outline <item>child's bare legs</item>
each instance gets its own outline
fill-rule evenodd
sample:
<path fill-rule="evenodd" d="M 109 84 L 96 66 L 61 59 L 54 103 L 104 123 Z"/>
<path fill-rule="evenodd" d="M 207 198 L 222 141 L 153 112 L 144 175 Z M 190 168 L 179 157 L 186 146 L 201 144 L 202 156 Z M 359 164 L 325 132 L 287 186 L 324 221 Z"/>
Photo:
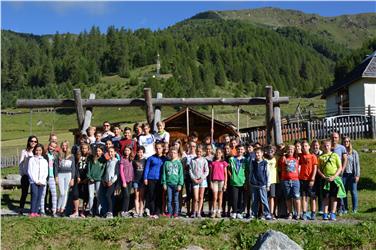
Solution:
<path fill-rule="evenodd" d="M 223 196 L 223 192 L 222 191 L 218 191 L 218 212 L 219 214 L 222 207 Z"/>
<path fill-rule="evenodd" d="M 330 198 L 331 206 L 331 211 L 332 213 L 336 213 L 337 203 L 337 199 L 336 197 L 332 197 Z"/>
<path fill-rule="evenodd" d="M 74 209 L 73 215 L 74 213 L 74 215 L 78 215 L 79 211 L 79 199 L 73 201 Z"/>
<path fill-rule="evenodd" d="M 289 215 L 292 214 L 292 199 L 290 198 L 286 200 L 287 211 Z"/>
<path fill-rule="evenodd" d="M 144 211 L 144 194 L 145 190 L 146 189 L 142 188 L 140 189 L 139 190 L 139 201 L 138 199 L 139 205 L 139 214 L 141 215 Z"/>
<path fill-rule="evenodd" d="M 203 206 L 204 197 L 205 187 L 201 188 L 200 186 L 199 191 L 199 199 L 198 210 L 198 214 L 202 214 L 201 213 Z"/>
<path fill-rule="evenodd" d="M 324 211 L 325 214 L 328 214 L 329 198 L 328 197 L 324 197 L 323 201 Z"/>
<path fill-rule="evenodd" d="M 316 211 L 316 198 L 311 198 L 311 211 L 315 213 Z"/>
<path fill-rule="evenodd" d="M 301 203 L 299 198 L 295 199 L 294 200 L 294 207 L 296 214 L 296 216 L 299 216 L 301 213 Z"/>
<path fill-rule="evenodd" d="M 194 202 L 193 209 L 193 213 L 197 213 L 198 212 L 199 198 L 199 188 L 194 188 L 193 191 L 194 195 L 194 199 L 193 204 Z"/>
<path fill-rule="evenodd" d="M 213 210 L 215 213 L 220 206 L 221 208 L 221 204 L 219 204 L 218 196 L 218 192 L 213 191 L 212 194 L 213 194 L 213 198 L 212 202 L 213 206 Z M 218 207 L 217 204 L 217 200 L 218 202 Z"/>
<path fill-rule="evenodd" d="M 307 212 L 308 206 L 307 202 L 308 198 L 307 196 L 303 195 L 302 198 L 302 206 L 303 212 Z"/>
<path fill-rule="evenodd" d="M 135 210 L 136 214 L 140 214 L 140 204 L 139 200 L 140 192 L 138 188 L 136 189 L 134 189 L 135 195 Z"/>
<path fill-rule="evenodd" d="M 275 203 L 275 199 L 274 197 L 270 197 L 269 200 L 269 206 L 271 215 L 274 216 L 274 212 L 275 208 L 274 209 Z"/>

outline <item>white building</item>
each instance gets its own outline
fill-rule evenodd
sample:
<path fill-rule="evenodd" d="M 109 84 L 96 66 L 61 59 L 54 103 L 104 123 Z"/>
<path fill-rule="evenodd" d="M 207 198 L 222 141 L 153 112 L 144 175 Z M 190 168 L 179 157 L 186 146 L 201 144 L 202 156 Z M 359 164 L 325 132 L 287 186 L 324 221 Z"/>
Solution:
<path fill-rule="evenodd" d="M 328 88 L 321 97 L 326 100 L 326 112 L 328 116 L 340 114 L 363 114 L 367 115 L 370 111 L 374 115 L 376 115 L 376 51 L 375 51 L 365 59 L 356 67 L 341 81 Z"/>

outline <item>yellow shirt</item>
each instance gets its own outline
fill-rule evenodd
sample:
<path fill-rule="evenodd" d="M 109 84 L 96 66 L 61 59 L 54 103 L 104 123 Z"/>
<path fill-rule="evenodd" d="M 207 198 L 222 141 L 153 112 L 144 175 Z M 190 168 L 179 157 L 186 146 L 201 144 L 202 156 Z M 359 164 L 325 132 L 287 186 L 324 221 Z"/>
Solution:
<path fill-rule="evenodd" d="M 330 152 L 330 153 L 323 154 L 320 156 L 319 157 L 319 165 L 320 169 L 325 176 L 327 177 L 334 176 L 338 169 L 339 168 L 341 167 L 341 161 L 338 155 L 335 153 Z"/>
<path fill-rule="evenodd" d="M 270 183 L 273 184 L 278 183 L 278 178 L 277 162 L 275 157 L 271 158 L 273 159 L 264 159 L 268 162 L 269 174 Z"/>

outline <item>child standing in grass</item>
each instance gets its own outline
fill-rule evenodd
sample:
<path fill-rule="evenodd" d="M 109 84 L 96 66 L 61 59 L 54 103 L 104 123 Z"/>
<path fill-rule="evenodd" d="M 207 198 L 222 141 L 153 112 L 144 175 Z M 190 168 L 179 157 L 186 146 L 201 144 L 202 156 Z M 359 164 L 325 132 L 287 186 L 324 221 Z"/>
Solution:
<path fill-rule="evenodd" d="M 63 216 L 66 208 L 66 204 L 68 199 L 68 194 L 69 190 L 74 184 L 74 179 L 76 174 L 75 159 L 74 155 L 71 153 L 68 141 L 63 141 L 61 144 L 61 150 L 59 153 L 59 162 L 57 170 L 58 170 L 58 179 L 59 193 L 60 195 L 58 201 L 58 209 L 57 213 Z"/>
<path fill-rule="evenodd" d="M 89 213 L 92 215 L 100 214 L 101 212 L 101 195 L 100 193 L 102 176 L 103 176 L 105 168 L 106 159 L 104 158 L 103 147 L 97 147 L 96 150 L 95 155 L 94 155 L 89 158 L 88 167 L 88 172 L 87 176 L 89 180 Z M 97 200 L 97 205 L 95 209 L 94 206 L 94 200 L 95 196 Z"/>
<path fill-rule="evenodd" d="M 209 175 L 208 161 L 203 156 L 203 149 L 200 144 L 197 148 L 196 153 L 197 157 L 192 160 L 192 165 L 191 163 L 189 172 L 193 184 L 194 204 L 194 211 L 191 217 L 194 218 L 194 217 L 201 218 L 201 213 L 203 205 L 204 196 L 205 188 L 208 186 L 206 177 Z"/>
<path fill-rule="evenodd" d="M 303 214 L 302 216 L 303 220 L 312 219 L 310 220 L 315 220 L 316 212 L 316 195 L 314 187 L 315 178 L 317 170 L 317 157 L 313 154 L 310 153 L 310 146 L 307 141 L 303 141 L 302 144 L 303 148 L 302 153 L 300 156 L 299 162 L 301 167 L 299 175 L 300 185 L 300 189 L 302 197 L 302 202 Z M 311 206 L 311 212 L 309 216 L 307 212 L 308 206 L 308 197 L 310 198 Z"/>
<path fill-rule="evenodd" d="M 41 203 L 42 194 L 45 187 L 48 174 L 48 164 L 47 160 L 43 157 L 43 145 L 37 144 L 33 150 L 33 157 L 29 160 L 28 165 L 28 172 L 29 180 L 31 188 L 32 195 L 31 204 L 31 210 L 30 217 L 39 217 L 38 210 Z"/>
<path fill-rule="evenodd" d="M 193 215 L 191 203 L 192 198 L 193 194 L 192 185 L 193 185 L 192 180 L 190 176 L 190 169 L 192 164 L 192 160 L 197 157 L 196 156 L 196 150 L 197 144 L 192 141 L 188 143 L 188 152 L 181 162 L 183 162 L 184 172 L 184 181 L 185 185 L 186 201 L 185 199 L 187 211 L 187 216 Z"/>
<path fill-rule="evenodd" d="M 142 146 L 137 149 L 137 153 L 136 157 L 133 161 L 132 163 L 134 168 L 134 178 L 133 185 L 135 196 L 135 210 L 136 212 L 135 217 L 141 217 L 144 211 L 144 199 L 145 187 L 143 181 L 143 174 L 146 162 L 146 160 L 143 155 L 145 150 Z"/>
<path fill-rule="evenodd" d="M 212 201 L 214 211 L 210 214 L 212 218 L 221 218 L 221 213 L 223 193 L 227 188 L 227 170 L 228 164 L 223 158 L 223 152 L 221 148 L 217 148 L 213 161 L 209 164 L 210 168 L 211 187 L 213 194 L 213 203 Z"/>
<path fill-rule="evenodd" d="M 132 161 L 133 161 L 133 157 L 132 148 L 128 146 L 124 149 L 122 160 L 121 158 L 120 165 L 120 173 L 122 184 L 122 209 L 121 216 L 124 217 L 129 217 L 129 206 L 130 198 L 132 187 L 132 183 L 134 176 L 134 171 Z"/>
<path fill-rule="evenodd" d="M 316 172 L 315 179 L 314 187 L 317 199 L 317 209 L 320 211 L 318 212 L 321 216 L 323 214 L 322 197 L 321 186 L 322 188 L 322 179 L 320 175 Z M 318 162 L 318 157 L 323 153 L 321 149 L 320 148 L 320 143 L 317 139 L 313 139 L 311 143 L 311 153 L 315 155 Z"/>
<path fill-rule="evenodd" d="M 162 208 L 162 193 L 161 180 L 161 176 L 163 165 L 167 158 L 163 154 L 163 143 L 156 143 L 155 148 L 156 154 L 149 157 L 146 162 L 144 173 L 143 178 L 144 176 L 144 183 L 147 188 L 147 196 L 146 205 L 150 213 L 150 217 L 155 219 L 159 218 L 159 215 Z"/>
<path fill-rule="evenodd" d="M 106 218 L 113 218 L 113 206 L 112 197 L 114 193 L 115 187 L 116 182 L 118 178 L 119 168 L 119 162 L 116 157 L 116 153 L 114 147 L 109 147 L 108 151 L 110 158 L 106 163 L 105 168 L 104 174 L 102 180 L 105 195 L 108 207 L 108 210 L 106 214 Z"/>
<path fill-rule="evenodd" d="M 270 177 L 269 179 L 270 174 L 268 165 L 267 161 L 263 159 L 263 152 L 261 148 L 255 148 L 255 158 L 250 164 L 246 170 L 246 175 L 251 188 L 252 206 L 252 213 L 251 218 L 257 218 L 259 209 L 259 201 L 263 206 L 263 214 L 268 221 L 272 219 L 270 213 L 267 195 L 267 191 L 270 190 Z"/>
<path fill-rule="evenodd" d="M 50 142 L 48 146 L 48 150 L 46 156 L 47 156 L 48 164 L 48 176 L 47 183 L 51 194 L 52 208 L 52 216 L 56 218 L 57 202 L 57 190 L 56 186 L 57 176 L 57 172 L 58 156 L 56 152 L 55 151 L 57 144 L 54 142 Z M 45 213 L 45 199 L 47 191 L 47 184 L 44 188 L 43 192 L 40 206 L 41 208 L 41 214 L 44 215 Z"/>
<path fill-rule="evenodd" d="M 246 184 L 246 180 L 245 169 L 248 169 L 249 163 L 245 157 L 244 158 L 245 149 L 243 145 L 237 145 L 236 148 L 237 152 L 236 156 L 230 158 L 229 163 L 228 173 L 230 180 L 232 200 L 232 213 L 231 218 L 236 219 L 234 218 L 242 219 L 243 217 L 241 213 L 243 205 L 244 184 Z"/>
<path fill-rule="evenodd" d="M 162 184 L 165 191 L 167 191 L 168 199 L 168 212 L 167 217 L 178 217 L 179 209 L 179 194 L 184 184 L 184 176 L 182 163 L 179 159 L 178 151 L 175 147 L 171 147 L 169 151 L 170 159 L 165 162 L 163 167 L 162 178 Z M 174 208 L 173 210 L 172 203 L 174 199 Z"/>
<path fill-rule="evenodd" d="M 70 217 L 75 218 L 79 216 L 86 217 L 85 212 L 89 198 L 89 191 L 88 187 L 89 181 L 87 177 L 88 169 L 88 162 L 90 153 L 90 149 L 89 144 L 84 143 L 80 145 L 80 149 L 77 155 L 76 164 L 76 169 L 75 182 L 72 188 L 72 195 L 73 199 L 74 211 Z M 79 213 L 80 198 L 83 200 L 81 213 Z"/>
<path fill-rule="evenodd" d="M 287 149 L 287 155 L 282 156 L 279 161 L 279 166 L 280 176 L 281 182 L 286 200 L 286 203 L 288 215 L 288 219 L 299 219 L 300 213 L 300 193 L 299 170 L 299 160 L 295 156 L 295 145 L 289 145 Z M 294 200 L 294 207 L 295 211 L 293 216 L 292 209 Z"/>
<path fill-rule="evenodd" d="M 346 197 L 345 189 L 341 179 L 339 176 L 342 169 L 341 165 L 341 161 L 338 155 L 331 151 L 331 140 L 324 140 L 322 143 L 323 154 L 319 158 L 319 167 L 317 172 L 323 179 L 323 204 L 324 208 L 323 219 L 326 220 L 336 220 L 337 198 L 342 198 Z M 329 201 L 330 199 L 331 211 L 330 215 L 328 214 L 329 206 Z"/>
<path fill-rule="evenodd" d="M 275 153 L 275 147 L 269 146 L 268 145 L 265 149 L 265 160 L 266 160 L 268 164 L 269 174 L 270 187 L 268 191 L 269 205 L 269 207 L 272 219 L 275 219 L 276 201 L 278 185 L 278 174 L 277 161 L 274 155 Z"/>

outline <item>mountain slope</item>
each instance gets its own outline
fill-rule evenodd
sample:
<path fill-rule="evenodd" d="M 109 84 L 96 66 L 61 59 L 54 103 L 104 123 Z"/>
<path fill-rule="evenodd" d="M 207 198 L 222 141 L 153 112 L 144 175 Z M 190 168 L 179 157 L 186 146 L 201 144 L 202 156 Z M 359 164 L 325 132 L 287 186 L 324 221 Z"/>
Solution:
<path fill-rule="evenodd" d="M 376 13 L 365 13 L 353 15 L 344 15 L 332 17 L 325 17 L 315 14 L 308 14 L 300 11 L 292 10 L 286 10 L 275 8 L 260 8 L 258 9 L 254 9 L 227 11 L 212 11 L 200 13 L 191 18 L 194 19 L 214 19 L 235 20 L 239 20 L 263 26 L 268 26 L 273 28 L 284 27 L 295 27 L 327 38 L 331 40 L 344 45 L 350 48 L 360 48 L 363 42 L 375 36 L 376 36 Z"/>

